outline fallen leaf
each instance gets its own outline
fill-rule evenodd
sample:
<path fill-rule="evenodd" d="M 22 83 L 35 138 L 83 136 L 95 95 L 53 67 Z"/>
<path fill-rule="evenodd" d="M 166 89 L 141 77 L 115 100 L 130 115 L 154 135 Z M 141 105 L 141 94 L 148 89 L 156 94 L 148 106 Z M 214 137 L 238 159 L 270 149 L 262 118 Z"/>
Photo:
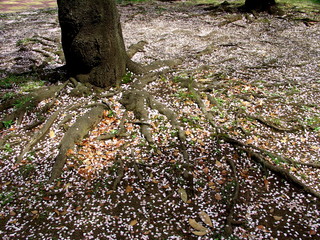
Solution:
<path fill-rule="evenodd" d="M 202 221 L 206 224 L 211 227 L 213 227 L 213 224 L 209 216 L 206 212 L 202 211 L 199 213 L 199 215 Z"/>
<path fill-rule="evenodd" d="M 37 210 L 34 210 L 30 212 L 35 215 L 36 214 L 38 214 L 38 211 Z"/>
<path fill-rule="evenodd" d="M 84 207 L 79 206 L 78 205 L 75 209 L 75 211 L 79 211 Z"/>
<path fill-rule="evenodd" d="M 137 224 L 139 222 L 136 220 L 137 219 L 133 220 L 128 224 L 132 226 L 133 226 Z"/>
<path fill-rule="evenodd" d="M 198 222 L 191 218 L 189 218 L 189 222 L 190 226 L 199 231 L 203 232 L 207 232 L 208 230 L 207 228 L 200 224 Z"/>
<path fill-rule="evenodd" d="M 222 170 L 221 173 L 224 177 L 225 176 L 229 173 L 225 170 Z"/>
<path fill-rule="evenodd" d="M 50 198 L 49 196 L 44 196 L 42 199 L 47 201 L 51 199 Z"/>
<path fill-rule="evenodd" d="M 187 135 L 191 135 L 192 134 L 190 130 L 186 130 L 185 133 Z"/>
<path fill-rule="evenodd" d="M 309 234 L 312 235 L 316 235 L 317 232 L 314 230 L 310 230 Z"/>
<path fill-rule="evenodd" d="M 69 212 L 65 209 L 61 212 L 59 213 L 63 216 L 67 214 Z"/>
<path fill-rule="evenodd" d="M 269 191 L 269 182 L 265 177 L 264 182 L 264 184 L 267 191 Z"/>
<path fill-rule="evenodd" d="M 9 215 L 10 213 L 10 216 L 15 216 L 16 214 L 14 211 L 10 211 Z"/>
<path fill-rule="evenodd" d="M 297 169 L 294 167 L 290 167 L 290 171 L 295 172 L 297 172 Z"/>
<path fill-rule="evenodd" d="M 217 182 L 222 185 L 222 183 L 223 185 L 225 181 L 223 180 L 218 180 Z"/>
<path fill-rule="evenodd" d="M 72 149 L 68 149 L 66 155 L 69 156 L 75 153 L 74 152 Z"/>
<path fill-rule="evenodd" d="M 204 173 L 207 174 L 208 174 L 209 170 L 208 167 L 205 167 L 203 170 Z"/>
<path fill-rule="evenodd" d="M 193 231 L 192 233 L 198 236 L 203 236 L 207 234 L 207 232 L 205 231 Z"/>
<path fill-rule="evenodd" d="M 54 138 L 55 136 L 55 132 L 52 130 L 50 130 L 49 135 L 50 138 Z"/>
<path fill-rule="evenodd" d="M 156 179 L 154 178 L 153 177 L 152 182 L 156 184 L 160 182 Z"/>
<path fill-rule="evenodd" d="M 277 221 L 281 220 L 282 218 L 282 216 L 273 216 L 273 218 Z"/>
<path fill-rule="evenodd" d="M 252 139 L 248 139 L 246 142 L 246 144 L 252 144 L 254 141 Z"/>
<path fill-rule="evenodd" d="M 260 230 L 266 229 L 265 228 L 265 226 L 261 225 L 259 225 L 256 227 Z"/>
<path fill-rule="evenodd" d="M 186 190 L 182 188 L 181 187 L 178 191 L 179 194 L 182 200 L 186 203 L 188 200 L 188 196 Z"/>
<path fill-rule="evenodd" d="M 115 191 L 112 190 L 110 190 L 105 194 L 109 195 Z"/>
<path fill-rule="evenodd" d="M 217 167 L 221 167 L 222 165 L 222 163 L 218 161 L 216 161 L 215 164 Z"/>
<path fill-rule="evenodd" d="M 128 185 L 126 188 L 125 192 L 128 193 L 132 192 L 133 190 L 133 188 L 132 187 Z"/>
<path fill-rule="evenodd" d="M 218 193 L 215 194 L 215 199 L 219 201 L 220 200 L 222 199 L 220 194 Z"/>
<path fill-rule="evenodd" d="M 210 185 L 210 187 L 215 185 L 214 182 L 210 181 L 208 184 L 209 187 Z"/>

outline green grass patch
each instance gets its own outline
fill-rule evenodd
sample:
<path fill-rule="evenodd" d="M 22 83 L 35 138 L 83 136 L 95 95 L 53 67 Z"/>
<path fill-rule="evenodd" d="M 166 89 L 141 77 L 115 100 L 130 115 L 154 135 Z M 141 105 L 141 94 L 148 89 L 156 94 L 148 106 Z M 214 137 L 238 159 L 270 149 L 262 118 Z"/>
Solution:
<path fill-rule="evenodd" d="M 24 92 L 28 92 L 41 87 L 44 86 L 44 81 L 38 80 L 40 81 L 29 81 L 24 83 L 20 85 L 21 90 Z"/>
<path fill-rule="evenodd" d="M 2 121 L 3 126 L 8 129 L 9 128 L 14 124 L 14 121 L 13 120 L 10 120 L 6 121 Z"/>
<path fill-rule="evenodd" d="M 14 192 L 3 192 L 1 193 L 0 194 L 0 206 L 4 206 L 9 203 L 10 203 L 14 200 L 15 196 Z"/>
<path fill-rule="evenodd" d="M 0 89 L 9 89 L 17 87 L 21 87 L 21 91 L 30 91 L 34 89 L 38 88 L 44 85 L 45 82 L 39 79 L 34 75 L 10 75 L 6 77 L 1 79 L 0 80 Z"/>
<path fill-rule="evenodd" d="M 16 46 L 24 46 L 35 43 L 39 43 L 39 40 L 35 38 L 23 38 L 25 39 L 21 39 L 16 42 Z"/>
<path fill-rule="evenodd" d="M 14 107 L 17 109 L 23 108 L 30 104 L 31 104 L 32 100 L 32 98 L 27 96 L 25 96 L 15 101 L 17 102 L 14 103 Z"/>
<path fill-rule="evenodd" d="M 122 84 L 127 84 L 133 81 L 133 73 L 131 72 L 127 72 L 123 78 L 122 79 Z"/>

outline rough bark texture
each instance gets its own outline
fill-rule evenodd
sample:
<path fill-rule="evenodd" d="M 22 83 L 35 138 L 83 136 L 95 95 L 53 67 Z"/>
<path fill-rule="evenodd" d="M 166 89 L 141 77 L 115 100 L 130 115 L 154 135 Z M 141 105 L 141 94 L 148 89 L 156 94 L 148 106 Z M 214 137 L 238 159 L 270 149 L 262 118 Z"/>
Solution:
<path fill-rule="evenodd" d="M 275 0 L 246 0 L 245 3 L 245 8 L 248 10 L 265 11 L 271 10 L 270 9 L 271 7 L 276 5 L 276 4 Z"/>
<path fill-rule="evenodd" d="M 67 69 L 72 75 L 77 76 L 78 80 L 85 82 L 89 82 L 94 85 L 101 87 L 107 87 L 117 85 L 125 73 L 126 62 L 127 60 L 118 11 L 114 0 L 58 0 L 59 18 L 62 34 L 62 44 L 65 56 Z"/>
<path fill-rule="evenodd" d="M 95 107 L 77 119 L 77 120 L 68 130 L 65 134 L 60 143 L 59 152 L 55 160 L 49 182 L 50 183 L 59 177 L 60 177 L 67 158 L 68 151 L 73 149 L 76 143 L 84 138 L 88 133 L 92 127 L 99 123 L 103 115 L 105 107 L 100 105 Z"/>

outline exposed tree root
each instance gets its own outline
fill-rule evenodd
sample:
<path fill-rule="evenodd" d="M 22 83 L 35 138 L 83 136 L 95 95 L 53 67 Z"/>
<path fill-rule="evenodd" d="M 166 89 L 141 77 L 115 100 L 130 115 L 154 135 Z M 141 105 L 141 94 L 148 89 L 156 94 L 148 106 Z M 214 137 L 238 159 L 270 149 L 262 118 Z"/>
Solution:
<path fill-rule="evenodd" d="M 229 237 L 231 236 L 233 231 L 232 226 L 236 222 L 238 223 L 239 221 L 234 221 L 233 216 L 233 211 L 239 197 L 239 193 L 240 187 L 239 182 L 237 176 L 236 168 L 235 164 L 233 160 L 229 158 L 227 158 L 227 163 L 230 165 L 234 181 L 235 185 L 234 186 L 233 194 L 232 198 L 228 201 L 226 209 L 226 215 L 227 213 L 226 222 L 224 228 L 224 235 L 225 237 Z"/>
<path fill-rule="evenodd" d="M 146 98 L 148 94 L 146 91 L 136 90 L 131 90 L 124 93 L 122 98 L 120 102 L 123 104 L 128 111 L 133 111 L 137 119 L 138 119 L 142 122 L 149 122 L 149 116 L 148 112 L 146 108 Z M 150 126 L 147 124 L 141 124 L 141 132 L 144 136 L 149 144 L 153 144 L 154 143 L 150 130 L 149 131 Z"/>
<path fill-rule="evenodd" d="M 165 67 L 169 67 L 171 68 L 181 64 L 184 61 L 181 59 L 172 59 L 170 60 L 158 60 L 153 62 L 147 66 L 145 68 L 147 72 L 150 72 L 155 70 L 158 69 Z"/>
<path fill-rule="evenodd" d="M 119 166 L 118 165 L 117 178 L 115 180 L 113 184 L 113 188 L 111 188 L 115 191 L 116 190 L 118 185 L 121 181 L 124 175 L 124 166 L 123 162 L 119 156 L 117 162 Z"/>
<path fill-rule="evenodd" d="M 22 96 L 18 98 L 10 99 L 8 100 L 0 106 L 0 112 L 10 108 L 14 107 L 14 111 L 4 117 L 0 123 L 0 128 L 1 130 L 4 126 L 3 122 L 9 121 L 13 121 L 17 120 L 18 125 L 22 123 L 23 117 L 28 110 L 34 107 L 43 100 L 51 98 L 55 99 L 57 95 L 59 95 L 60 91 L 65 87 L 67 83 L 63 84 L 38 89 L 32 92 L 27 95 Z M 53 100 L 43 108 L 43 112 L 44 112 L 51 108 L 55 100 Z M 37 123 L 34 124 L 37 125 Z"/>
<path fill-rule="evenodd" d="M 139 179 L 139 180 L 143 180 L 143 178 L 141 174 L 138 166 L 134 158 L 134 152 L 135 151 L 131 150 L 131 153 L 133 165 L 135 172 Z"/>
<path fill-rule="evenodd" d="M 251 150 L 252 147 L 241 142 L 228 136 L 222 129 L 218 129 L 217 133 L 213 133 L 219 138 L 222 139 L 231 144 L 239 147 L 239 148 L 247 153 L 249 157 L 265 167 L 274 173 L 278 175 L 292 183 L 296 186 L 302 189 L 307 193 L 311 194 L 319 199 L 320 199 L 320 194 L 309 187 L 293 175 L 287 170 L 272 164 L 267 160 L 260 154 Z M 200 96 L 194 88 L 192 84 L 190 83 L 188 84 L 189 92 L 190 90 L 195 98 L 195 101 L 198 105 L 209 122 L 216 130 L 217 128 L 213 121 L 211 113 L 209 114 Z M 254 148 L 262 152 L 264 151 L 258 148 Z"/>
<path fill-rule="evenodd" d="M 320 199 L 320 194 L 309 187 L 293 175 L 287 170 L 272 164 L 267 160 L 260 154 L 249 149 L 251 147 L 241 142 L 226 135 L 220 135 L 219 138 L 233 145 L 235 145 L 248 154 L 249 158 L 250 157 L 258 163 L 265 167 L 272 172 L 278 175 L 292 183 L 296 186 L 304 190 L 305 192 L 310 194 Z"/>
<path fill-rule="evenodd" d="M 20 98 L 24 97 L 25 98 L 31 99 L 33 104 L 36 104 L 44 100 L 55 96 L 56 93 L 59 92 L 62 86 L 60 85 L 53 85 L 53 86 L 37 89 L 27 95 L 20 96 Z M 0 105 L 0 110 L 1 112 L 15 106 L 16 103 L 19 98 L 15 97 L 16 98 L 11 98 L 6 101 Z"/>
<path fill-rule="evenodd" d="M 299 131 L 303 129 L 303 127 L 301 126 L 297 126 L 293 128 L 287 128 L 279 126 L 276 125 L 270 122 L 259 116 L 250 115 L 246 115 L 247 117 L 251 119 L 256 120 L 261 123 L 274 130 L 274 131 L 281 132 L 286 132 L 291 133 Z"/>
<path fill-rule="evenodd" d="M 64 135 L 61 141 L 58 154 L 56 158 L 52 169 L 51 176 L 49 180 L 49 183 L 53 182 L 56 178 L 60 177 L 63 168 L 66 160 L 67 155 L 69 150 L 74 148 L 75 144 L 83 138 L 91 129 L 94 126 L 100 121 L 103 115 L 103 111 L 105 110 L 105 106 L 99 105 L 86 112 L 83 116 L 79 117 L 76 121 L 68 130 Z"/>
<path fill-rule="evenodd" d="M 167 117 L 174 129 L 176 129 L 178 133 L 178 137 L 180 144 L 180 150 L 182 154 L 183 158 L 183 162 L 182 166 L 186 169 L 182 172 L 182 176 L 188 184 L 189 188 L 187 190 L 192 197 L 194 195 L 192 170 L 190 165 L 189 156 L 187 152 L 186 142 L 186 138 L 185 133 L 177 119 L 178 119 L 177 115 L 163 104 L 157 101 L 147 92 L 141 89 L 149 82 L 153 80 L 155 76 L 154 74 L 150 74 L 139 78 L 139 79 L 133 86 L 134 89 L 132 89 L 124 93 L 120 103 L 125 106 L 127 111 L 133 111 L 136 117 L 139 121 L 140 128 L 142 133 L 149 144 L 154 144 L 150 130 L 150 126 L 147 108 L 149 107 L 158 111 Z M 151 79 L 147 77 L 150 75 Z"/>
<path fill-rule="evenodd" d="M 50 117 L 41 129 L 37 132 L 36 132 L 32 138 L 24 148 L 16 160 L 16 163 L 20 163 L 27 152 L 29 152 L 34 145 L 46 134 L 54 122 L 62 111 L 62 109 L 59 109 L 50 116 Z"/>
<path fill-rule="evenodd" d="M 127 69 L 132 72 L 139 75 L 142 74 L 146 73 L 147 71 L 144 67 L 128 58 L 126 64 Z"/>
<path fill-rule="evenodd" d="M 272 158 L 279 160 L 281 162 L 286 162 L 293 165 L 300 165 L 312 167 L 316 168 L 320 168 L 320 164 L 318 163 L 309 163 L 297 161 L 294 160 L 289 158 L 283 157 L 277 154 L 271 152 L 264 149 L 259 148 L 254 146 L 250 146 L 250 147 L 259 151 Z"/>
<path fill-rule="evenodd" d="M 127 56 L 131 59 L 137 52 L 141 52 L 144 51 L 144 46 L 149 43 L 145 42 L 147 41 L 139 41 L 139 42 L 128 47 L 127 54 Z"/>

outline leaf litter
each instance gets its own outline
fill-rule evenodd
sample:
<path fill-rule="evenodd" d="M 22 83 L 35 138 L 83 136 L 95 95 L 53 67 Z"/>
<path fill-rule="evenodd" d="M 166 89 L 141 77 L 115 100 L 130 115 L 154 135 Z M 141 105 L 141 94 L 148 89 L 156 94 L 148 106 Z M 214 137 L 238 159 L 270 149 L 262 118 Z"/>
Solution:
<path fill-rule="evenodd" d="M 228 13 L 210 14 L 201 7 L 156 3 L 120 6 L 125 40 L 127 45 L 143 40 L 149 41 L 144 51 L 135 55 L 134 60 L 145 64 L 160 59 L 184 58 L 184 62 L 145 87 L 158 100 L 177 112 L 187 135 L 188 149 L 193 168 L 195 195 L 189 197 L 187 184 L 180 176 L 181 160 L 176 132 L 166 117 L 150 109 L 151 131 L 157 146 L 150 146 L 143 137 L 134 115 L 130 111 L 125 126 L 128 136 L 124 138 L 116 136 L 107 140 L 97 140 L 101 134 L 109 133 L 118 129 L 125 110 L 119 102 L 120 94 L 106 99 L 113 109 L 113 115 L 106 111 L 103 119 L 75 149 L 68 152 L 68 161 L 60 180 L 49 186 L 45 185 L 62 132 L 57 123 L 53 125 L 47 137 L 33 149 L 39 149 L 27 155 L 19 165 L 15 164 L 15 159 L 32 134 L 20 130 L 36 116 L 30 116 L 21 123 L 1 132 L 2 137 L 12 133 L 21 135 L 10 138 L 9 145 L 1 151 L 0 236 L 4 239 L 48 238 L 71 239 L 151 239 L 156 238 L 179 239 L 218 239 L 223 236 L 226 219 L 226 209 L 232 196 L 235 185 L 227 159 L 232 159 L 236 165 L 240 187 L 240 194 L 233 211 L 234 218 L 242 224 L 234 224 L 232 236 L 242 239 L 313 239 L 319 236 L 319 200 L 294 187 L 262 166 L 253 163 L 247 155 L 225 142 L 217 142 L 212 135 L 212 128 L 195 102 L 195 97 L 186 86 L 181 86 L 181 79 L 192 79 L 203 100 L 207 111 L 213 113 L 215 121 L 239 140 L 280 155 L 269 155 L 270 162 L 288 169 L 300 179 L 319 192 L 319 169 L 299 164 L 290 164 L 293 160 L 299 163 L 318 163 L 320 154 L 319 110 L 319 41 L 316 41 L 319 23 L 306 27 L 303 23 L 261 14 L 250 22 L 243 17 L 236 22 L 223 26 L 218 25 L 228 17 Z M 3 24 L 8 37 L 0 50 L 7 56 L 1 62 L 1 69 L 19 70 L 25 66 L 12 60 L 12 56 L 22 56 L 14 42 L 23 30 L 26 37 L 35 33 L 33 29 L 12 30 L 10 20 L 20 24 L 28 19 L 36 25 L 42 36 L 58 38 L 59 32 L 55 15 L 40 12 L 23 13 L 16 19 L 10 14 Z M 92 100 L 68 96 L 67 89 L 55 105 L 57 109 L 74 102 Z M 113 185 L 119 174 L 119 158 L 123 163 L 123 178 L 114 190 Z M 52 26 L 39 22 L 34 17 L 40 13 L 51 20 Z M 55 54 L 55 65 L 61 65 L 62 61 Z M 44 60 L 43 56 L 36 55 L 39 66 Z M 81 112 L 77 110 L 69 113 L 75 116 Z M 281 131 L 295 128 L 297 131 Z M 67 126 L 74 121 L 74 116 Z"/>

